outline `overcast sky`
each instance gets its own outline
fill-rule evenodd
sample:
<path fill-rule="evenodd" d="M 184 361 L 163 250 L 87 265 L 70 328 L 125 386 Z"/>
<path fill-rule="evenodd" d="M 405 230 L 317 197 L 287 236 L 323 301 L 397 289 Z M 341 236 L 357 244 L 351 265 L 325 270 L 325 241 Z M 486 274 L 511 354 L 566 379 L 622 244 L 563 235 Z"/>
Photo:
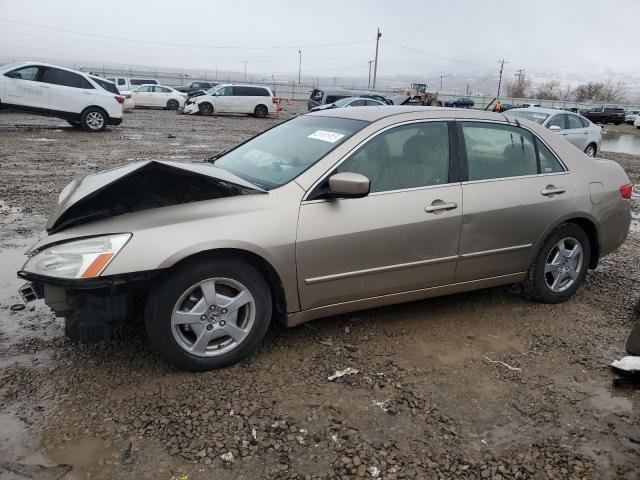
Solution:
<path fill-rule="evenodd" d="M 639 73 L 638 37 L 640 21 L 640 0 L 462 0 L 407 2 L 385 0 L 353 1 L 262 0 L 218 1 L 150 1 L 0 0 L 0 59 L 64 59 L 69 63 L 100 65 L 104 63 L 197 69 L 243 71 L 246 59 L 248 74 L 298 74 L 298 49 L 302 50 L 302 76 L 367 76 L 368 61 L 374 59 L 376 27 L 382 29 L 379 75 L 409 74 L 426 77 L 449 72 L 467 73 L 498 72 L 498 59 L 507 58 L 506 72 L 522 68 L 529 72 L 587 73 L 594 66 L 601 71 Z M 427 54 L 459 60 L 453 61 Z"/>

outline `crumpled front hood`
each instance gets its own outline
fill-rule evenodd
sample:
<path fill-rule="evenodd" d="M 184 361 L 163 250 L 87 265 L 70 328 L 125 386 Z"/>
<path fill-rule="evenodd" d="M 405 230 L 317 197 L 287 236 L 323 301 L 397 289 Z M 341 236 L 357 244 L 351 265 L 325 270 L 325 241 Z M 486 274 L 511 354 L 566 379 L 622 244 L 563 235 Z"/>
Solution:
<path fill-rule="evenodd" d="M 137 162 L 88 175 L 67 185 L 60 194 L 58 202 L 47 224 L 47 231 L 51 234 L 72 226 L 127 213 L 173 205 L 251 193 L 266 193 L 263 189 L 227 171 L 205 162 L 150 161 Z"/>

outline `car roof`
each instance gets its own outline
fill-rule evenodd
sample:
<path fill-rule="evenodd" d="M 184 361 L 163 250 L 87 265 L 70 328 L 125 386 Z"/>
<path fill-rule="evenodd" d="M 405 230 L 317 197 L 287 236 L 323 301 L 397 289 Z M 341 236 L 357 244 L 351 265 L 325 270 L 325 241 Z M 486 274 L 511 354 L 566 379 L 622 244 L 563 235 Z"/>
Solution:
<path fill-rule="evenodd" d="M 93 75 L 88 72 L 84 72 L 79 70 L 76 70 L 58 65 L 50 64 L 44 62 L 32 61 L 26 61 L 24 62 L 20 62 L 11 64 L 3 65 L 2 68 L 14 68 L 31 65 L 38 66 L 49 67 L 72 72 L 83 75 L 89 76 Z M 97 78 L 102 78 L 101 76 Z"/>
<path fill-rule="evenodd" d="M 418 112 L 423 113 L 425 119 L 450 118 L 488 120 L 501 121 L 510 121 L 502 114 L 482 110 L 468 109 L 461 109 L 441 107 L 407 106 L 399 106 L 389 105 L 382 108 L 375 106 L 365 107 L 329 109 L 311 112 L 304 115 L 309 115 L 350 119 L 374 122 L 384 118 L 392 116 Z"/>
<path fill-rule="evenodd" d="M 537 107 L 525 107 L 523 108 L 517 108 L 511 109 L 505 113 L 507 114 L 514 111 L 524 111 L 538 113 L 543 113 L 547 114 L 552 115 L 560 113 L 567 113 L 571 114 L 576 115 L 576 113 L 571 111 L 551 108 Z"/>

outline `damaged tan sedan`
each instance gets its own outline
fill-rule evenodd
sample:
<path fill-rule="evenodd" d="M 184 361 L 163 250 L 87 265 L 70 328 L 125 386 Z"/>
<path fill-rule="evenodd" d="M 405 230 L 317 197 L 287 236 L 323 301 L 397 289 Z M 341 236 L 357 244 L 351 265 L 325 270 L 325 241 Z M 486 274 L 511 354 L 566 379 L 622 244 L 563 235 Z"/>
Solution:
<path fill-rule="evenodd" d="M 631 186 L 626 174 L 616 162 L 593 159 L 537 124 L 492 113 L 460 109 L 389 107 L 339 109 L 303 115 L 281 124 L 204 163 L 159 161 L 140 162 L 94 174 L 65 187 L 47 227 L 49 235 L 30 251 L 19 276 L 29 281 L 20 291 L 27 300 L 42 298 L 65 322 L 67 336 L 85 343 L 108 338 L 119 325 L 144 317 L 149 339 L 162 356 L 181 369 L 203 370 L 227 366 L 248 356 L 261 342 L 273 318 L 292 326 L 319 317 L 435 296 L 519 282 L 533 299 L 552 304 L 570 298 L 584 281 L 588 269 L 623 243 L 629 230 Z"/>

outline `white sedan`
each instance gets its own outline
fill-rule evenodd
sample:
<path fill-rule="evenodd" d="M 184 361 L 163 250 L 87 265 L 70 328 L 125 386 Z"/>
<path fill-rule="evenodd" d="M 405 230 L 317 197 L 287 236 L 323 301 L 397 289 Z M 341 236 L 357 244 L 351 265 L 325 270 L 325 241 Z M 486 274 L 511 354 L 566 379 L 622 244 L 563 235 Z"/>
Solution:
<path fill-rule="evenodd" d="M 184 105 L 187 95 L 170 87 L 159 85 L 141 85 L 126 93 L 131 94 L 136 107 L 140 106 L 151 107 L 160 107 L 172 110 L 176 110 Z"/>

